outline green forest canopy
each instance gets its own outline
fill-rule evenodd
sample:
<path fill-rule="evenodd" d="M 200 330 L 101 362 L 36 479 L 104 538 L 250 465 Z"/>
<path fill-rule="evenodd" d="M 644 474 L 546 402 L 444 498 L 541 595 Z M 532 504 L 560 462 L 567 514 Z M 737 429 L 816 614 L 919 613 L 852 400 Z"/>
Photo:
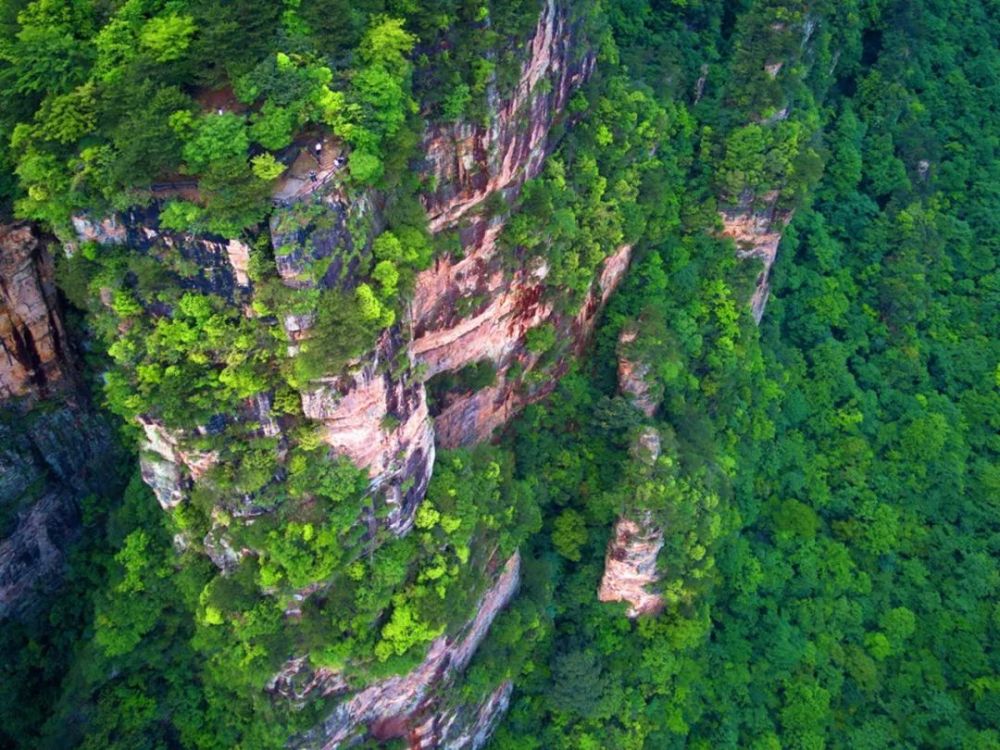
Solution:
<path fill-rule="evenodd" d="M 337 620 L 298 636 L 332 664 L 361 651 L 404 670 L 442 624 L 465 614 L 479 581 L 444 577 L 448 597 L 404 597 L 411 580 L 467 556 L 473 527 L 523 549 L 526 576 L 519 596 L 495 623 L 459 691 L 477 701 L 503 677 L 516 682 L 513 704 L 491 748 L 994 748 L 1000 745 L 1000 534 L 1000 279 L 998 275 L 1000 18 L 991 2 L 925 0 L 833 3 L 607 0 L 587 6 L 600 43 L 599 68 L 569 106 L 580 116 L 517 202 L 502 243 L 548 255 L 555 284 L 582 290 L 611 242 L 634 241 L 637 260 L 604 317 L 591 352 L 550 397 L 515 419 L 499 445 L 441 457 L 419 534 L 387 548 L 370 570 L 351 569 L 331 535 L 340 518 L 296 518 L 266 535 L 263 565 L 224 586 L 205 562 L 177 567 L 165 519 L 141 483 L 92 505 L 88 541 L 74 553 L 64 595 L 46 620 L 4 628 L 0 742 L 13 747 L 279 747 L 291 731 L 314 724 L 317 713 L 277 707 L 256 688 L 271 665 L 262 650 L 283 648 L 275 606 L 255 588 L 260 579 L 303 583 L 337 573 L 347 581 Z M 196 177 L 203 201 L 173 209 L 177 222 L 236 236 L 266 217 L 272 174 L 260 157 L 287 146 L 304 127 L 329 128 L 353 147 L 350 172 L 357 185 L 416 195 L 404 174 L 424 117 L 481 119 L 489 77 L 510 83 L 504 39 L 466 31 L 491 12 L 513 40 L 534 27 L 537 3 L 383 2 L 38 2 L 0 5 L 4 143 L 5 195 L 21 215 L 56 226 L 78 210 L 104 211 L 151 199 L 150 185 L 170 174 Z M 671 594 L 662 614 L 629 622 L 621 606 L 596 601 L 608 534 L 619 512 L 649 509 L 665 528 L 660 587 Z M 754 272 L 717 235 L 717 208 L 772 192 L 796 215 L 785 231 L 765 320 L 756 328 L 744 306 Z M 662 405 L 648 421 L 616 392 L 617 339 L 630 324 Z M 305 445 L 299 483 L 329 487 L 329 506 L 353 501 L 350 467 L 312 468 Z M 666 461 L 652 473 L 640 470 L 629 448 L 637 429 L 652 424 L 662 435 Z M 236 399 L 275 374 L 268 361 L 249 363 L 207 394 Z M 329 641 L 353 617 L 389 610 L 394 613 L 379 637 Z M 229 86 L 241 111 L 213 117 L 198 105 L 199 91 Z M 203 330 L 219 314 L 191 296 L 184 322 Z M 233 637 L 213 623 L 226 608 L 251 614 Z M 487 529 L 495 512 L 519 519 L 508 527 Z M 135 316 L 134 300 L 122 297 L 115 313 Z M 137 329 L 138 344 L 156 348 L 153 332 Z"/>

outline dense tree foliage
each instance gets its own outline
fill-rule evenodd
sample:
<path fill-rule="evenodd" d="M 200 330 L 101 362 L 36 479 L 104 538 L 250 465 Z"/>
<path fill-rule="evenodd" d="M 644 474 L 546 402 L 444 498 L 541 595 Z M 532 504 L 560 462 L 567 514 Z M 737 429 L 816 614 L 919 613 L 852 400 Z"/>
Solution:
<path fill-rule="evenodd" d="M 610 301 L 585 359 L 562 378 L 553 394 L 514 419 L 497 445 L 438 453 L 432 483 L 407 536 L 369 531 L 373 505 L 364 473 L 332 453 L 302 415 L 301 389 L 365 353 L 405 309 L 415 274 L 448 248 L 428 236 L 420 202 L 419 135 L 427 122 L 484 121 L 493 95 L 512 88 L 540 3 L 369 0 L 0 2 L 1 194 L 17 213 L 63 230 L 71 215 L 157 203 L 161 228 L 242 238 L 248 244 L 253 295 L 224 288 L 180 252 L 85 245 L 58 269 L 65 296 L 89 315 L 107 406 L 133 426 L 137 417 L 171 428 L 205 425 L 184 447 L 217 457 L 186 503 L 165 514 L 136 476 L 119 503 L 95 499 L 61 597 L 47 619 L 4 626 L 0 744 L 6 747 L 275 748 L 322 715 L 321 701 L 302 707 L 263 689 L 288 659 L 308 652 L 311 666 L 340 670 L 353 688 L 414 667 L 435 637 L 460 630 L 489 582 L 484 572 L 521 549 L 524 581 L 448 700 L 479 701 L 504 678 L 515 682 L 513 705 L 491 748 L 992 748 L 1000 745 L 1000 535 L 1000 341 L 998 107 L 1000 16 L 983 1 L 605 0 L 575 4 L 598 55 L 596 69 L 571 97 L 542 170 L 514 196 L 493 195 L 482 210 L 507 219 L 499 243 L 507 267 L 548 267 L 545 294 L 576 314 L 602 261 L 623 244 L 635 247 L 631 271 Z M 346 146 L 344 195 L 358 205 L 375 193 L 386 225 L 350 215 L 357 283 L 323 286 L 330 258 L 305 261 L 293 294 L 273 270 L 300 248 L 266 238 L 324 225 L 318 206 L 272 207 L 271 194 L 291 151 L 320 132 Z M 658 565 L 662 611 L 635 619 L 596 597 L 611 528 L 620 516 L 642 517 L 665 533 Z M 766 315 L 758 328 L 746 306 L 759 269 L 719 235 L 719 211 L 787 216 Z M 428 381 L 433 414 L 452 396 L 494 385 L 497 368 L 485 359 Z M 640 364 L 655 412 L 648 418 L 618 389 L 618 357 Z M 545 324 L 528 332 L 524 347 L 551 364 L 571 345 Z M 261 437 L 260 413 L 238 420 L 262 394 L 288 438 Z M 296 342 L 277 321 L 285 315 L 312 317 L 313 336 Z M 219 554 L 224 538 L 244 553 L 223 574 L 203 553 Z M 194 185 L 161 201 L 158 183 Z M 659 436 L 659 458 L 640 447 L 648 434 Z M 542 367 L 523 378 L 527 389 L 547 377 Z"/>
<path fill-rule="evenodd" d="M 512 611 L 474 668 L 517 674 L 518 696 L 493 748 L 668 747 L 993 747 L 1000 739 L 995 711 L 997 554 L 996 467 L 998 326 L 995 246 L 998 20 L 990 8 L 974 3 L 890 3 L 861 9 L 864 29 L 839 26 L 827 51 L 840 57 L 823 111 L 793 93 L 790 123 L 825 120 L 823 137 L 805 146 L 824 158 L 823 177 L 785 234 L 759 342 L 744 315 L 710 314 L 739 284 L 727 259 L 699 236 L 698 193 L 688 188 L 682 232 L 646 255 L 612 305 L 589 376 L 566 379 L 550 405 L 529 410 L 512 435 L 521 473 L 541 479 L 552 507 L 545 514 L 553 535 L 535 537 L 537 603 Z M 660 515 L 667 542 L 660 558 L 665 612 L 628 625 L 617 606 L 599 604 L 594 597 L 610 520 L 639 497 L 621 435 L 635 428 L 601 424 L 592 417 L 613 393 L 614 335 L 638 320 L 638 337 L 628 354 L 648 362 L 662 404 L 653 418 L 685 484 L 719 495 L 708 511 L 718 534 L 691 548 L 690 519 Z M 769 173 L 786 177 L 802 153 L 775 167 L 772 140 L 795 132 L 737 121 L 720 142 L 702 128 L 719 160 L 710 178 L 724 200 L 773 186 Z M 745 107 L 777 106 L 746 47 L 780 5 L 752 4 L 735 23 L 735 49 L 716 115 L 710 84 L 694 114 L 715 129 Z M 656 4 L 624 3 L 614 18 L 623 56 L 643 78 L 657 68 L 653 51 L 682 35 L 712 32 L 713 24 L 670 27 L 670 14 Z M 534 646 L 517 649 L 522 666 L 511 669 L 510 629 L 533 607 L 554 613 Z M 715 567 L 679 604 L 669 593 L 688 589 L 689 566 L 705 547 Z M 766 51 L 767 63 L 788 59 L 784 48 Z M 633 27 L 641 17 L 651 35 Z"/>

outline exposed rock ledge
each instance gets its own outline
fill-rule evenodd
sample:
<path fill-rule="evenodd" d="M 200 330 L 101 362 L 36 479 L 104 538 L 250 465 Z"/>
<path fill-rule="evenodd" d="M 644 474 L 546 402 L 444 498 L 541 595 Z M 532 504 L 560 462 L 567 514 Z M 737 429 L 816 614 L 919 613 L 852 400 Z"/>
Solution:
<path fill-rule="evenodd" d="M 411 750 L 430 750 L 435 747 L 444 750 L 477 750 L 484 746 L 509 706 L 514 684 L 510 681 L 503 681 L 478 707 L 460 706 L 439 714 L 435 714 L 411 733 L 409 738 Z"/>
<path fill-rule="evenodd" d="M 759 259 L 763 265 L 750 301 L 752 315 L 757 323 L 761 321 L 770 291 L 770 273 L 777 256 L 778 247 L 782 238 L 782 229 L 792 217 L 792 211 L 778 211 L 775 206 L 777 199 L 777 195 L 767 196 L 764 209 L 754 210 L 749 206 L 739 209 L 729 210 L 721 212 L 724 227 L 723 235 L 731 238 L 736 242 L 738 256 L 742 259 Z"/>
<path fill-rule="evenodd" d="M 546 155 L 548 134 L 554 120 L 563 110 L 572 92 L 593 70 L 596 57 L 570 25 L 567 3 L 547 0 L 530 42 L 519 81 L 511 97 L 501 102 L 494 89 L 490 93 L 492 117 L 487 127 L 469 123 L 446 124 L 430 128 L 425 139 L 424 149 L 430 172 L 436 177 L 438 187 L 426 200 L 430 230 L 435 233 L 454 225 L 494 192 L 517 186 L 538 173 Z"/>
<path fill-rule="evenodd" d="M 475 247 L 474 254 L 454 264 L 445 259 L 419 277 L 414 309 L 424 315 L 423 320 L 433 320 L 438 300 L 455 299 L 456 291 L 470 285 L 488 300 L 481 312 L 434 329 L 418 328 L 412 347 L 416 359 L 432 374 L 457 369 L 484 359 L 493 363 L 497 371 L 496 384 L 461 396 L 450 402 L 435 419 L 435 430 L 438 441 L 443 447 L 455 447 L 483 441 L 527 404 L 545 397 L 555 387 L 557 375 L 565 369 L 569 357 L 580 352 L 591 334 L 601 309 L 626 272 L 633 249 L 628 245 L 620 246 L 606 259 L 578 314 L 573 318 L 556 313 L 552 303 L 543 299 L 545 266 L 519 271 L 509 278 L 491 268 L 494 249 L 490 242 Z M 519 380 L 508 375 L 515 363 L 522 372 L 530 372 L 538 363 L 541 355 L 527 350 L 524 344 L 527 331 L 545 323 L 552 323 L 560 341 L 570 341 L 571 345 L 545 382 L 532 389 L 523 387 Z"/>
<path fill-rule="evenodd" d="M 566 362 L 560 361 L 541 387 L 523 388 L 519 379 L 508 375 L 512 367 L 525 374 L 537 364 L 540 355 L 526 351 L 524 337 L 526 331 L 551 321 L 562 341 L 571 340 L 577 353 L 590 334 L 600 308 L 623 275 L 631 256 L 631 246 L 618 247 L 602 266 L 601 272 L 576 319 L 558 315 L 544 283 L 549 270 L 542 259 L 535 259 L 513 272 L 506 268 L 497 246 L 504 218 L 489 218 L 478 209 L 494 191 L 511 198 L 526 180 L 537 176 L 549 149 L 549 133 L 575 89 L 593 71 L 595 56 L 575 26 L 567 3 L 547 0 L 530 41 L 518 84 L 510 98 L 501 101 L 494 90 L 490 96 L 491 118 L 487 126 L 464 123 L 429 127 L 424 141 L 428 170 L 434 177 L 435 190 L 423 198 L 431 232 L 459 231 L 463 252 L 460 260 L 445 255 L 418 276 L 410 314 L 414 335 L 412 353 L 428 377 L 488 359 L 497 370 L 495 385 L 452 398 L 435 417 L 435 433 L 440 446 L 454 447 L 483 441 L 528 403 L 548 395 Z"/>
<path fill-rule="evenodd" d="M 45 239 L 27 223 L 0 225 L 0 519 L 0 618 L 22 615 L 41 603 L 42 596 L 59 578 L 66 552 L 78 536 L 81 520 L 80 499 L 91 492 L 113 492 L 115 453 L 110 426 L 89 407 L 68 343 L 58 303 L 53 264 Z"/>
<path fill-rule="evenodd" d="M 425 388 L 415 375 L 413 353 L 397 327 L 383 332 L 371 356 L 346 375 L 320 380 L 316 387 L 302 394 L 303 413 L 309 418 L 322 424 L 324 440 L 337 452 L 350 458 L 356 465 L 367 469 L 372 481 L 372 491 L 378 493 L 389 510 L 387 525 L 394 533 L 403 534 L 411 527 L 416 508 L 424 496 L 431 474 L 435 456 L 434 431 L 428 412 Z M 394 364 L 402 358 L 402 365 Z"/>

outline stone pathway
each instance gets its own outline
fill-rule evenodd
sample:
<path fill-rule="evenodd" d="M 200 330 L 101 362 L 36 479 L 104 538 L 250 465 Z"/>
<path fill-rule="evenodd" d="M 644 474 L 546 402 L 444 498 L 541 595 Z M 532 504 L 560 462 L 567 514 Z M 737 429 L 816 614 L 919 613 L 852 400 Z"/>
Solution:
<path fill-rule="evenodd" d="M 340 144 L 332 138 L 325 137 L 321 140 L 311 141 L 301 148 L 300 152 L 288 170 L 279 180 L 272 199 L 277 203 L 289 203 L 300 200 L 314 192 L 327 183 L 346 166 L 346 155 L 343 155 Z M 318 143 L 321 149 L 315 148 Z"/>

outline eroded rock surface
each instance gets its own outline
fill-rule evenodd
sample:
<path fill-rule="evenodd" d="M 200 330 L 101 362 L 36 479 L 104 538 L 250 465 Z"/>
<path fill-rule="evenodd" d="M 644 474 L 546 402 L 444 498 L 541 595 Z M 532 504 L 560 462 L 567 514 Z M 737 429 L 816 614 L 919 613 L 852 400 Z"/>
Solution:
<path fill-rule="evenodd" d="M 659 581 L 655 562 L 664 542 L 663 532 L 654 526 L 649 515 L 642 515 L 637 519 L 619 518 L 615 525 L 606 555 L 605 569 L 598 593 L 598 599 L 603 602 L 613 602 L 624 601 L 630 603 L 626 614 L 631 618 L 660 611 L 663 604 L 662 597 L 648 588 Z"/>
<path fill-rule="evenodd" d="M 513 690 L 513 683 L 505 680 L 477 706 L 459 706 L 434 714 L 425 722 L 412 730 L 408 736 L 409 746 L 415 750 L 429 750 L 433 748 L 441 748 L 445 750 L 477 750 L 484 746 L 508 708 Z"/>
<path fill-rule="evenodd" d="M 400 535 L 411 527 L 415 510 L 423 497 L 432 472 L 435 452 L 433 427 L 428 413 L 425 388 L 414 374 L 412 354 L 399 328 L 384 331 L 371 357 L 345 375 L 321 380 L 301 397 L 305 416 L 322 424 L 324 440 L 339 453 L 348 457 L 357 465 L 368 469 L 373 489 L 390 508 L 387 526 Z"/>
<path fill-rule="evenodd" d="M 537 176 L 550 147 L 549 134 L 575 88 L 592 72 L 595 58 L 574 30 L 567 7 L 550 0 L 545 5 L 530 43 L 518 85 L 507 100 L 491 97 L 492 115 L 488 126 L 461 124 L 435 126 L 428 130 L 424 144 L 429 169 L 438 188 L 424 198 L 431 232 L 459 231 L 463 252 L 461 260 L 445 255 L 418 276 L 411 313 L 414 334 L 413 353 L 429 377 L 486 360 L 495 367 L 497 375 L 494 385 L 450 397 L 435 416 L 437 441 L 444 447 L 456 447 L 486 440 L 526 404 L 550 393 L 569 356 L 578 352 L 593 329 L 599 309 L 623 275 L 631 255 L 630 245 L 615 249 L 604 263 L 599 277 L 575 318 L 555 314 L 555 302 L 545 282 L 549 270 L 541 257 L 521 264 L 514 270 L 506 267 L 496 242 L 503 229 L 503 217 L 489 217 L 479 210 L 490 195 L 499 192 L 510 199 L 526 180 Z M 560 341 L 572 342 L 548 378 L 539 385 L 526 387 L 520 377 L 535 367 L 541 356 L 524 348 L 526 332 L 548 322 L 555 326 Z M 519 377 L 511 376 L 515 366 Z"/>
<path fill-rule="evenodd" d="M 79 242 L 95 242 L 108 245 L 124 245 L 134 250 L 154 255 L 162 251 L 175 251 L 199 272 L 190 282 L 199 292 L 217 294 L 232 299 L 251 285 L 248 273 L 250 250 L 242 241 L 209 234 L 192 234 L 160 228 L 158 208 L 155 204 L 147 208 L 133 208 L 121 215 L 115 215 L 99 220 L 83 214 L 72 216 L 72 225 L 76 234 L 75 241 L 64 243 L 71 249 Z"/>
<path fill-rule="evenodd" d="M 371 518 L 399 535 L 408 532 L 433 470 L 435 443 L 449 448 L 485 440 L 524 405 L 546 395 L 591 334 L 601 309 L 629 266 L 631 246 L 612 247 L 585 297 L 575 307 L 559 304 L 562 291 L 547 284 L 548 268 L 543 259 L 503 258 L 497 245 L 505 217 L 483 211 L 489 197 L 499 193 L 509 206 L 525 180 L 537 176 L 551 147 L 549 131 L 558 122 L 574 89 L 593 69 L 594 55 L 575 30 L 568 4 L 547 0 L 528 45 L 520 79 L 510 96 L 489 92 L 490 116 L 486 124 L 460 123 L 428 127 L 424 141 L 426 170 L 435 188 L 423 198 L 431 233 L 457 232 L 462 257 L 443 255 L 417 277 L 411 306 L 394 327 L 383 332 L 373 350 L 343 370 L 314 379 L 301 392 L 303 414 L 320 428 L 318 433 L 333 450 L 368 471 L 372 495 L 390 509 Z M 446 698 L 449 685 L 463 671 L 499 611 L 509 602 L 518 584 L 520 558 L 515 554 L 499 571 L 471 620 L 458 634 L 434 640 L 423 663 L 409 673 L 358 689 L 335 672 L 311 669 L 306 658 L 291 659 L 267 685 L 271 693 L 298 704 L 319 696 L 344 696 L 325 722 L 293 741 L 293 747 L 333 749 L 367 736 L 380 741 L 403 738 L 413 747 L 480 747 L 510 701 L 510 683 L 499 685 L 476 706 L 455 705 Z M 378 200 L 369 194 L 347 200 L 333 180 L 307 199 L 285 201 L 275 212 L 270 226 L 279 275 L 291 290 L 332 289 L 350 291 L 370 257 L 360 238 L 377 236 L 381 223 Z M 241 250 L 206 238 L 166 235 L 154 223 L 134 227 L 131 220 L 95 223 L 79 216 L 76 228 L 82 239 L 154 246 L 163 241 L 197 264 L 200 253 L 207 268 L 201 290 L 238 300 L 250 267 Z M 148 426 L 142 472 L 166 508 L 180 502 L 212 457 L 181 450 L 182 439 Z M 425 381 L 486 360 L 496 369 L 494 384 L 472 392 L 450 393 L 432 417 Z M 283 317 L 293 357 L 307 344 L 316 316 L 298 312 Z M 541 325 L 552 325 L 558 344 L 539 374 L 543 353 L 526 348 L 526 332 Z M 213 530 L 203 544 L 224 571 L 243 553 L 227 545 L 224 532 Z M 239 414 L 226 417 L 264 424 L 266 419 Z"/>
<path fill-rule="evenodd" d="M 430 229 L 435 233 L 452 226 L 494 192 L 515 188 L 538 173 L 547 154 L 549 130 L 563 110 L 572 92 L 594 69 L 595 56 L 570 26 L 569 10 L 563 3 L 547 0 L 529 45 L 519 81 L 512 95 L 501 102 L 495 91 L 491 92 L 492 118 L 487 126 L 465 123 L 441 125 L 430 128 L 425 139 L 424 150 L 430 173 L 436 177 L 437 190 L 426 198 Z"/>
<path fill-rule="evenodd" d="M 422 363 L 430 374 L 455 370 L 483 360 L 489 360 L 496 368 L 497 378 L 493 385 L 450 399 L 434 420 L 438 440 L 444 447 L 456 447 L 486 440 L 524 406 L 549 394 L 571 357 L 578 354 L 592 332 L 602 306 L 623 276 L 631 256 L 631 246 L 621 246 L 605 260 L 600 273 L 575 317 L 556 313 L 553 302 L 545 298 L 544 265 L 517 271 L 508 277 L 489 267 L 494 248 L 488 244 L 477 247 L 473 254 L 454 266 L 446 260 L 424 274 L 433 274 L 437 282 L 432 288 L 430 282 L 417 297 L 414 307 L 417 311 L 439 309 L 437 304 L 424 304 L 424 300 L 455 298 L 455 289 L 471 288 L 486 300 L 482 310 L 449 326 L 430 330 L 421 326 L 424 320 L 434 319 L 432 314 L 419 318 L 413 348 L 417 362 Z M 566 343 L 548 378 L 529 388 L 520 377 L 537 366 L 543 355 L 526 349 L 525 336 L 528 331 L 543 324 L 553 324 L 558 342 Z M 441 281 L 443 267 L 449 270 L 446 280 Z M 511 371 L 515 366 L 521 375 L 512 378 Z"/>

